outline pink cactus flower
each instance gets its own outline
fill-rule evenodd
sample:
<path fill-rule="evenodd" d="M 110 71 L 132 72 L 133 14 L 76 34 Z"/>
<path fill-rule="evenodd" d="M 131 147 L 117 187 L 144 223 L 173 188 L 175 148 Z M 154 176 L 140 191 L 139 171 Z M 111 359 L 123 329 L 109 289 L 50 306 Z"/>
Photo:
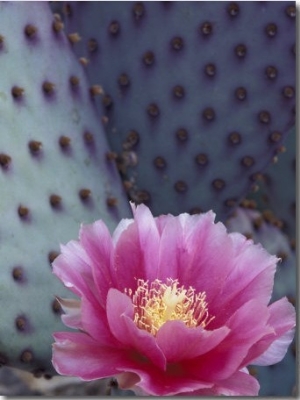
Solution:
<path fill-rule="evenodd" d="M 278 258 L 238 233 L 227 233 L 224 224 L 214 222 L 215 215 L 212 211 L 198 215 L 182 214 L 178 216 L 166 215 L 154 218 L 147 206 L 141 205 L 133 208 L 134 219 L 125 219 L 120 222 L 112 236 L 102 220 L 80 228 L 79 241 L 72 241 L 61 247 L 61 254 L 53 263 L 54 274 L 72 291 L 78 296 L 78 300 L 60 299 L 63 310 L 62 320 L 67 326 L 78 329 L 73 332 L 58 332 L 54 334 L 53 365 L 59 374 L 79 377 L 86 380 L 115 376 L 121 388 L 136 390 L 136 393 L 158 396 L 173 395 L 229 395 L 254 396 L 259 394 L 259 383 L 247 370 L 248 364 L 269 365 L 282 360 L 294 336 L 295 318 L 295 309 L 285 297 L 269 305 Z"/>

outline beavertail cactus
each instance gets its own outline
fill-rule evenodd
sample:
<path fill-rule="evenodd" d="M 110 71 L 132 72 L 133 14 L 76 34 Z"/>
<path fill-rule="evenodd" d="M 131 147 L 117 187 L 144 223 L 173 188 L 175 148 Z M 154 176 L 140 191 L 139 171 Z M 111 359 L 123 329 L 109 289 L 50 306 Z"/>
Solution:
<path fill-rule="evenodd" d="M 147 202 L 154 214 L 202 211 L 213 209 L 222 220 L 248 190 L 257 175 L 273 157 L 290 127 L 294 124 L 295 90 L 295 2 L 280 2 L 65 2 L 65 17 L 68 33 L 78 33 L 82 40 L 74 45 L 74 51 L 87 62 L 87 73 L 92 82 L 102 84 L 105 92 L 102 98 L 108 140 L 117 155 L 117 161 L 130 196 L 136 202 Z"/>
<path fill-rule="evenodd" d="M 47 4 L 42 2 L 0 2 L 0 9 L 0 184 L 1 189 L 0 204 L 0 272 L 1 276 L 0 293 L 1 308 L 0 317 L 0 364 L 22 368 L 40 374 L 51 374 L 53 370 L 51 364 L 52 331 L 60 329 L 60 309 L 54 295 L 64 295 L 64 289 L 53 276 L 50 265 L 58 253 L 60 244 L 75 236 L 81 223 L 91 222 L 101 216 L 112 230 L 122 217 L 129 214 L 128 202 L 124 195 L 118 172 L 106 156 L 108 149 L 101 122 L 94 109 L 93 97 L 100 88 L 90 90 L 80 64 L 70 49 L 71 45 L 62 30 L 62 23 L 58 16 L 54 18 Z"/>

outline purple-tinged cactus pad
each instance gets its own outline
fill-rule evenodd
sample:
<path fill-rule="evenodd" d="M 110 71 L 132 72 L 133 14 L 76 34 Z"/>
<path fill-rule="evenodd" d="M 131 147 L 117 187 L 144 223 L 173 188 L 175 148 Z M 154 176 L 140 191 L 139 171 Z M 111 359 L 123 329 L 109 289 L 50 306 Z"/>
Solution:
<path fill-rule="evenodd" d="M 65 23 L 69 33 L 78 33 L 82 40 L 72 46 L 77 55 L 89 60 L 87 72 L 91 82 L 101 84 L 105 93 L 102 99 L 103 111 L 106 117 L 106 130 L 109 143 L 119 156 L 117 160 L 131 198 L 137 202 L 146 201 L 154 214 L 204 211 L 213 208 L 222 220 L 248 190 L 254 176 L 270 162 L 289 128 L 294 124 L 295 88 L 295 2 L 218 2 L 65 2 Z"/>
<path fill-rule="evenodd" d="M 257 183 L 258 187 L 257 191 L 248 195 L 246 198 L 256 200 L 259 210 L 272 210 L 275 216 L 280 219 L 283 231 L 288 234 L 289 238 L 294 241 L 296 237 L 296 162 L 296 130 L 295 126 L 288 135 L 282 146 L 283 152 L 279 154 L 275 158 L 276 162 L 268 166 Z"/>
<path fill-rule="evenodd" d="M 108 147 L 101 122 L 95 111 L 85 75 L 80 64 L 70 49 L 71 45 L 62 30 L 61 21 L 53 16 L 46 2 L 0 2 L 0 72 L 0 261 L 0 300 L 1 304 L 0 321 L 0 364 L 21 368 L 39 374 L 50 374 L 54 372 L 51 361 L 52 332 L 63 328 L 60 318 L 60 308 L 54 296 L 65 296 L 65 289 L 52 274 L 51 263 L 60 250 L 59 245 L 77 237 L 80 223 L 89 223 L 101 218 L 113 229 L 122 217 L 130 216 L 129 207 L 117 169 L 107 158 Z"/>

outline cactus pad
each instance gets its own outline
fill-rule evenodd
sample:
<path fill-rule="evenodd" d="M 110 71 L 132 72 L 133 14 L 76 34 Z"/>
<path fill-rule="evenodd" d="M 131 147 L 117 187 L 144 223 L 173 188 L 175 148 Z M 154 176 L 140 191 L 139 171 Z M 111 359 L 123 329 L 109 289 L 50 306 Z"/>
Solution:
<path fill-rule="evenodd" d="M 268 166 L 257 182 L 258 186 L 258 190 L 251 194 L 247 195 L 247 198 L 255 200 L 260 210 L 271 210 L 281 223 L 283 231 L 286 232 L 291 240 L 295 242 L 296 234 L 296 225 L 295 227 L 296 216 L 296 132 L 295 126 L 287 136 L 282 148 L 283 152 L 275 158 L 276 162 Z"/>
<path fill-rule="evenodd" d="M 289 128 L 294 124 L 295 86 L 295 2 L 65 2 L 65 19 L 68 33 L 78 33 L 82 40 L 74 45 L 74 51 L 87 60 L 87 73 L 91 81 L 102 85 L 105 93 L 102 98 L 108 140 L 114 152 L 118 154 L 117 161 L 129 194 L 134 201 L 147 203 L 154 214 L 204 211 L 213 208 L 219 218 L 224 219 L 227 214 L 248 191 L 253 179 L 271 160 Z"/>
<path fill-rule="evenodd" d="M 52 331 L 62 329 L 60 310 L 54 296 L 63 296 L 67 291 L 52 274 L 51 263 L 58 253 L 59 245 L 76 237 L 80 223 L 88 223 L 101 218 L 113 229 L 121 218 L 130 214 L 117 169 L 107 158 L 108 147 L 101 123 L 95 111 L 91 94 L 82 67 L 70 49 L 71 45 L 62 30 L 62 23 L 58 18 L 54 18 L 46 2 L 0 2 L 0 67 L 1 73 L 0 96 L 0 185 L 1 189 L 0 204 L 0 298 L 1 304 L 0 321 L 0 364 L 21 368 L 39 374 L 50 374 L 54 372 L 51 362 Z"/>

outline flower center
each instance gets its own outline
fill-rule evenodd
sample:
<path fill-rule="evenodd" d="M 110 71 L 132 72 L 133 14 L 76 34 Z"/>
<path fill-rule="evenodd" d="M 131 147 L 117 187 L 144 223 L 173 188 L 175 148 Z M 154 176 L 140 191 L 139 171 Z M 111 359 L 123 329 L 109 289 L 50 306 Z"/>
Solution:
<path fill-rule="evenodd" d="M 185 290 L 184 286 L 178 287 L 178 280 L 167 279 L 167 283 L 163 283 L 157 279 L 150 284 L 146 281 L 139 279 L 137 290 L 133 293 L 131 289 L 125 289 L 125 293 L 131 297 L 134 307 L 134 321 L 139 328 L 146 330 L 155 336 L 157 332 L 164 323 L 169 320 L 179 320 L 184 322 L 187 327 L 195 327 L 200 326 L 205 327 L 211 322 L 214 317 L 209 316 L 207 306 L 205 292 L 195 293 L 195 290 L 192 286 Z"/>

